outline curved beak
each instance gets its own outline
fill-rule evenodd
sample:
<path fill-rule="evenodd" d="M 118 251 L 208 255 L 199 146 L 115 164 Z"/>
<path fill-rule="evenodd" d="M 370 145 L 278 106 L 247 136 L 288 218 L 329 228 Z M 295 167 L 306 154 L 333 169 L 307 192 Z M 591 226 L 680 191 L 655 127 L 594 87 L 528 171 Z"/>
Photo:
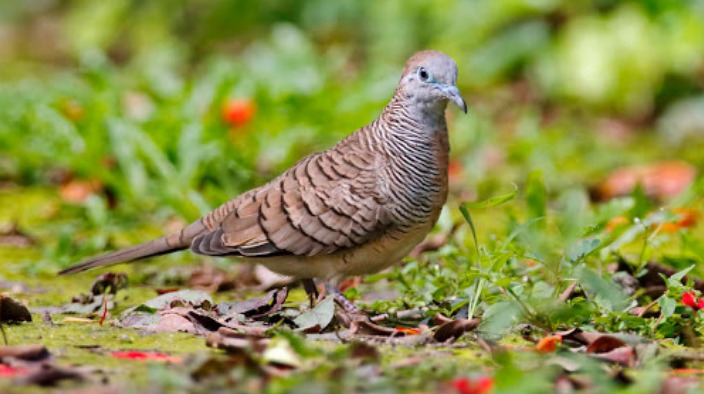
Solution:
<path fill-rule="evenodd" d="M 464 113 L 467 113 L 467 106 L 457 87 L 453 85 L 440 85 L 440 89 L 443 93 L 445 97 L 449 100 L 454 103 L 464 111 Z"/>

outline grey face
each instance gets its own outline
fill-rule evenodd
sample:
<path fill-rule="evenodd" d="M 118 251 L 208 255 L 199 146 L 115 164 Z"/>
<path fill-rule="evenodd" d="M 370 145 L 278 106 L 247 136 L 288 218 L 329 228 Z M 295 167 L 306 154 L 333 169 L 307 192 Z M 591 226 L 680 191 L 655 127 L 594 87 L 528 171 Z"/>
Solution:
<path fill-rule="evenodd" d="M 411 57 L 407 63 L 406 68 L 402 77 L 402 82 L 406 92 L 410 92 L 417 99 L 429 102 L 449 100 L 457 105 L 466 113 L 467 109 L 465 102 L 456 86 L 457 74 L 457 68 L 455 62 L 449 57 L 441 52 L 433 51 L 422 51 Z"/>

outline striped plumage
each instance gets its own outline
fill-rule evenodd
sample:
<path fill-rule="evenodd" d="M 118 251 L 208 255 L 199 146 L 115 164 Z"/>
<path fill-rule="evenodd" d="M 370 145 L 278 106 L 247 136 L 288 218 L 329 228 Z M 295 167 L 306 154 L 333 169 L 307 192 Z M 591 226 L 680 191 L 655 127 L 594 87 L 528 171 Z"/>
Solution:
<path fill-rule="evenodd" d="M 61 274 L 79 272 L 90 268 L 137 260 L 188 248 L 199 254 L 218 256 L 238 256 L 264 265 L 276 272 L 301 278 L 319 278 L 334 283 L 346 276 L 376 272 L 399 260 L 424 238 L 436 221 L 447 196 L 448 138 L 444 112 L 449 99 L 467 111 L 455 85 L 457 72 L 454 61 L 438 51 L 422 51 L 410 57 L 393 98 L 377 119 L 349 136 L 330 149 L 307 156 L 287 171 L 266 184 L 234 198 L 207 215 L 180 231 L 149 242 L 94 258 L 64 270 Z"/>

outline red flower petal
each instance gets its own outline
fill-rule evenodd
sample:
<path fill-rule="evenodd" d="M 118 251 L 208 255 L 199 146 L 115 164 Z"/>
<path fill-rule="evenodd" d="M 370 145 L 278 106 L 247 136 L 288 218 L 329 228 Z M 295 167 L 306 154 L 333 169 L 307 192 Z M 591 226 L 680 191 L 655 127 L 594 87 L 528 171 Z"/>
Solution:
<path fill-rule="evenodd" d="M 557 344 L 562 342 L 562 336 L 558 335 L 552 335 L 541 338 L 537 345 L 536 344 L 535 350 L 540 353 L 549 353 L 555 351 Z"/>
<path fill-rule="evenodd" d="M 407 335 L 416 335 L 420 334 L 420 329 L 401 327 L 397 327 L 396 326 L 395 331 L 403 333 Z"/>
<path fill-rule="evenodd" d="M 117 358 L 134 360 L 145 361 L 151 361 L 170 362 L 177 363 L 182 361 L 181 357 L 170 356 L 162 353 L 152 352 L 130 351 L 116 351 L 111 353 L 112 357 Z"/>
<path fill-rule="evenodd" d="M 477 380 L 477 386 L 480 394 L 490 393 L 493 389 L 494 380 L 490 377 L 482 377 Z"/>
<path fill-rule="evenodd" d="M 452 381 L 452 387 L 457 393 L 462 394 L 487 394 L 492 391 L 494 382 L 493 378 L 489 377 L 481 377 L 477 379 L 461 378 L 457 378 Z"/>
<path fill-rule="evenodd" d="M 240 127 L 249 123 L 256 113 L 256 106 L 253 101 L 246 99 L 229 99 L 223 104 L 221 116 L 224 122 L 233 127 Z"/>
<path fill-rule="evenodd" d="M 0 364 L 0 378 L 5 377 L 11 377 L 25 375 L 27 374 L 29 370 L 25 368 L 17 368 L 9 366 L 4 364 Z"/>
<path fill-rule="evenodd" d="M 681 300 L 684 305 L 696 309 L 701 308 L 698 306 L 697 299 L 693 292 L 685 292 L 682 296 L 682 300 Z"/>

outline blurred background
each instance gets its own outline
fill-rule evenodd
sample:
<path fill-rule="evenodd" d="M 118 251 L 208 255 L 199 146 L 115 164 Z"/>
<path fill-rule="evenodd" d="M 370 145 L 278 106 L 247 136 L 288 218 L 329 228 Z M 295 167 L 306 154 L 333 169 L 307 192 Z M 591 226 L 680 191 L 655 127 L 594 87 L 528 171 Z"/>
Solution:
<path fill-rule="evenodd" d="M 459 63 L 459 86 L 471 110 L 466 117 L 454 107 L 447 111 L 451 128 L 453 201 L 472 201 L 521 187 L 538 171 L 550 196 L 600 200 L 629 193 L 638 182 L 655 198 L 668 198 L 691 186 L 704 162 L 704 1 L 526 0 L 462 0 L 379 2 L 189 0 L 183 1 L 2 0 L 0 10 L 0 221 L 13 224 L 8 231 L 47 240 L 45 258 L 63 266 L 115 244 L 121 246 L 190 221 L 230 198 L 273 177 L 307 153 L 326 148 L 376 117 L 392 94 L 406 59 L 417 50 L 434 49 L 447 53 Z"/>

